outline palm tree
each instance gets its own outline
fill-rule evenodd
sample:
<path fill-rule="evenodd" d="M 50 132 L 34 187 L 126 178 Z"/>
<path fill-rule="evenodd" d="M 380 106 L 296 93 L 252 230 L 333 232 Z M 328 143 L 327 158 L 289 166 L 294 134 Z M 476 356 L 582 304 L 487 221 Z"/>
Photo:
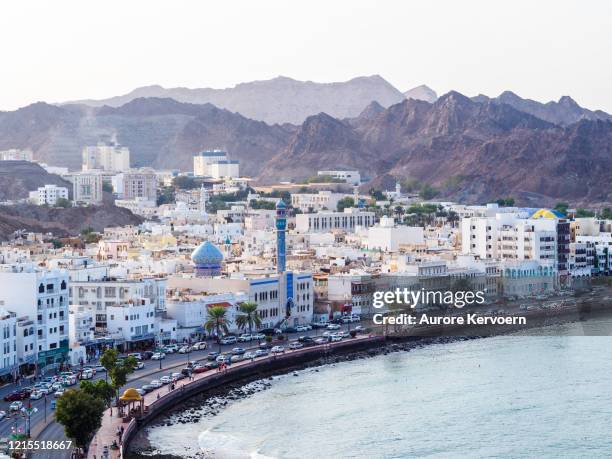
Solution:
<path fill-rule="evenodd" d="M 219 352 L 221 351 L 221 347 L 220 338 L 222 333 L 228 333 L 231 322 L 230 320 L 226 318 L 227 311 L 225 307 L 221 306 L 215 306 L 208 309 L 208 320 L 205 322 L 204 327 L 209 333 L 214 330 L 217 336 L 217 341 L 219 344 Z"/>
<path fill-rule="evenodd" d="M 258 304 L 254 302 L 244 302 L 239 305 L 239 310 L 240 314 L 236 318 L 236 325 L 242 330 L 248 327 L 249 334 L 252 334 L 253 326 L 257 327 L 261 326 L 261 318 L 257 312 Z"/>

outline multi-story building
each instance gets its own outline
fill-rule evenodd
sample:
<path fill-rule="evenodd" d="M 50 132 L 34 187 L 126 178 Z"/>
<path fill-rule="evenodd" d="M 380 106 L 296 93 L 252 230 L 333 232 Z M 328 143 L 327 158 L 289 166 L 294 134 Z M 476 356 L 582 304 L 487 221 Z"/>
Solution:
<path fill-rule="evenodd" d="M 194 176 L 205 176 L 217 179 L 224 178 L 239 178 L 239 161 L 229 159 L 227 152 L 219 150 L 212 150 L 210 151 L 204 151 L 199 153 L 194 156 Z"/>
<path fill-rule="evenodd" d="M 329 232 L 335 230 L 349 232 L 353 232 L 358 227 L 369 227 L 375 224 L 375 213 L 354 208 L 347 208 L 342 212 L 321 211 L 321 212 L 310 214 L 300 214 L 296 215 L 296 230 L 301 233 L 314 232 Z"/>
<path fill-rule="evenodd" d="M 343 170 L 323 170 L 317 172 L 317 176 L 328 176 L 340 180 L 344 180 L 346 183 L 354 185 L 360 185 L 361 179 L 359 171 Z"/>
<path fill-rule="evenodd" d="M 82 173 L 74 174 L 69 177 L 73 184 L 73 199 L 76 204 L 100 204 L 103 200 L 103 175 L 97 172 L 93 171 L 89 173 Z"/>
<path fill-rule="evenodd" d="M 21 374 L 28 372 L 36 365 L 37 359 L 37 325 L 36 320 L 29 317 L 17 318 L 16 337 L 17 353 L 17 360 Z"/>
<path fill-rule="evenodd" d="M 299 208 L 302 213 L 309 213 L 327 210 L 334 211 L 337 209 L 338 202 L 345 196 L 340 193 L 335 193 L 323 190 L 316 193 L 295 193 L 291 194 L 291 203 L 293 208 Z"/>
<path fill-rule="evenodd" d="M 46 205 L 55 206 L 59 198 L 65 199 L 69 199 L 69 193 L 67 187 L 61 187 L 51 184 L 47 184 L 35 190 L 30 192 L 29 195 L 30 201 L 37 205 Z"/>
<path fill-rule="evenodd" d="M 0 376 L 15 373 L 18 364 L 17 355 L 17 336 L 16 323 L 17 321 L 15 313 L 7 311 L 4 307 L 0 307 Z"/>
<path fill-rule="evenodd" d="M 424 236 L 424 232 L 422 227 L 412 227 L 404 225 L 396 225 L 393 218 L 389 217 L 382 217 L 379 224 L 368 228 L 367 248 L 371 250 L 381 250 L 391 252 L 395 252 L 399 250 L 400 246 L 418 246 L 423 245 L 425 241 Z"/>
<path fill-rule="evenodd" d="M 8 150 L 0 151 L 0 161 L 28 161 L 33 162 L 33 152 L 30 150 L 10 149 Z"/>
<path fill-rule="evenodd" d="M 126 343 L 126 349 L 130 349 L 137 343 L 147 341 L 153 342 L 155 339 L 155 305 L 146 299 L 138 301 L 132 301 L 114 306 L 110 306 L 106 308 L 107 322 L 107 333 L 116 340 L 119 345 L 122 341 Z"/>
<path fill-rule="evenodd" d="M 96 146 L 88 146 L 83 149 L 82 154 L 82 171 L 96 170 L 113 171 L 127 171 L 130 167 L 130 153 L 127 147 L 116 145 L 108 145 L 100 144 Z"/>
<path fill-rule="evenodd" d="M 157 177 L 154 170 L 150 168 L 140 168 L 142 169 L 133 170 L 119 174 L 112 179 L 114 191 L 120 199 L 131 200 L 141 199 L 155 202 L 157 197 Z"/>
<path fill-rule="evenodd" d="M 36 321 L 38 368 L 53 367 L 67 360 L 69 351 L 68 324 L 69 282 L 68 273 L 64 270 L 48 270 L 36 269 L 30 266 L 11 266 L 0 273 L 0 306 L 14 312 L 20 317 L 26 316 Z"/>
<path fill-rule="evenodd" d="M 93 306 L 77 305 L 71 304 L 69 308 L 69 334 L 70 346 L 73 347 L 77 345 L 85 345 L 92 342 L 94 338 L 95 326 L 95 310 Z"/>

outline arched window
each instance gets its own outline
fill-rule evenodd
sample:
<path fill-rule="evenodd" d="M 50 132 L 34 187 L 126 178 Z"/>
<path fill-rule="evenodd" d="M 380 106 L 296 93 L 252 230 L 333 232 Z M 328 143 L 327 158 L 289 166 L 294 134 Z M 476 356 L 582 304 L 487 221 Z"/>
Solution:
<path fill-rule="evenodd" d="M 66 284 L 65 280 L 62 280 L 60 288 L 62 289 L 60 290 L 65 290 L 67 288 L 67 284 Z"/>
<path fill-rule="evenodd" d="M 40 293 L 44 293 L 45 289 L 44 290 L 44 285 L 42 283 L 39 285 L 38 292 Z"/>

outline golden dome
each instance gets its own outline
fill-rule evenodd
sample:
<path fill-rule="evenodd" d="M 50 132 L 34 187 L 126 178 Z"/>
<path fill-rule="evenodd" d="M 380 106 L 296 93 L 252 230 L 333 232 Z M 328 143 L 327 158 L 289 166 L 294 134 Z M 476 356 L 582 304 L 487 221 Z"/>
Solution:
<path fill-rule="evenodd" d="M 123 394 L 120 398 L 121 401 L 129 401 L 127 402 L 136 401 L 141 401 L 142 399 L 141 395 L 138 393 L 136 389 L 132 388 L 127 388 Z"/>

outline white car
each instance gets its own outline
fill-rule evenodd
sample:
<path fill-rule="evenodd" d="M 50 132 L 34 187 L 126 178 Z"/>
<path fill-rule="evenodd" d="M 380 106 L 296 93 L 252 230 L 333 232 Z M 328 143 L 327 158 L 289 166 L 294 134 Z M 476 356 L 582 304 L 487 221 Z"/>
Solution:
<path fill-rule="evenodd" d="M 86 379 L 92 379 L 94 375 L 93 371 L 90 369 L 83 369 L 81 373 L 80 378 L 81 380 Z"/>
<path fill-rule="evenodd" d="M 36 390 L 32 392 L 31 391 L 30 398 L 32 400 L 36 400 L 40 399 L 44 396 L 43 392 Z"/>
<path fill-rule="evenodd" d="M 163 383 L 159 380 L 153 380 L 148 384 L 156 388 L 159 388 L 163 386 Z"/>
<path fill-rule="evenodd" d="M 296 328 L 297 333 L 298 332 L 303 332 L 308 331 L 307 327 L 302 325 L 298 326 Z"/>
<path fill-rule="evenodd" d="M 179 348 L 178 345 L 173 344 L 171 345 L 165 346 L 164 350 L 165 352 L 170 354 L 178 351 Z"/>
<path fill-rule="evenodd" d="M 23 406 L 23 402 L 19 401 L 13 401 L 9 406 L 9 410 L 12 411 L 17 411 L 21 410 Z"/>
<path fill-rule="evenodd" d="M 249 342 L 253 339 L 251 335 L 249 334 L 243 334 L 239 336 L 237 340 L 239 342 Z"/>
<path fill-rule="evenodd" d="M 184 354 L 189 353 L 193 350 L 192 349 L 190 346 L 182 346 L 178 351 L 178 353 Z"/>
<path fill-rule="evenodd" d="M 222 344 L 236 344 L 237 342 L 237 338 L 234 336 L 229 336 L 221 339 L 220 342 Z"/>
<path fill-rule="evenodd" d="M 160 360 L 165 358 L 165 353 L 161 352 L 157 352 L 153 354 L 151 358 L 153 360 Z"/>
<path fill-rule="evenodd" d="M 205 342 L 198 342 L 194 344 L 193 347 L 194 350 L 205 350 L 207 347 L 207 343 Z"/>
<path fill-rule="evenodd" d="M 6 412 L 2 410 L 0 410 L 0 420 L 6 417 Z"/>
<path fill-rule="evenodd" d="M 303 348 L 303 344 L 299 342 L 295 341 L 297 342 L 294 342 L 290 343 L 289 348 L 290 349 L 294 350 Z"/>
<path fill-rule="evenodd" d="M 281 346 L 275 346 L 271 348 L 271 353 L 275 354 L 280 353 L 284 353 L 284 348 Z"/>
<path fill-rule="evenodd" d="M 146 366 L 145 365 L 142 361 L 138 361 L 135 368 L 137 370 L 142 369 Z"/>
<path fill-rule="evenodd" d="M 331 342 L 334 342 L 341 341 L 343 337 L 339 334 L 331 334 L 329 338 Z"/>
<path fill-rule="evenodd" d="M 159 381 L 163 384 L 168 384 L 172 382 L 172 377 L 167 375 L 163 376 L 162 376 Z"/>
<path fill-rule="evenodd" d="M 326 326 L 327 330 L 337 330 L 341 328 L 339 324 L 330 324 Z"/>
<path fill-rule="evenodd" d="M 256 352 L 247 351 L 243 356 L 243 357 L 245 360 L 249 360 L 257 357 Z"/>
<path fill-rule="evenodd" d="M 265 339 L 265 334 L 261 333 L 259 333 L 251 335 L 253 340 L 261 340 Z"/>
<path fill-rule="evenodd" d="M 63 389 L 58 390 L 54 393 L 54 397 L 57 398 L 61 397 L 65 392 L 66 391 L 62 388 Z"/>

